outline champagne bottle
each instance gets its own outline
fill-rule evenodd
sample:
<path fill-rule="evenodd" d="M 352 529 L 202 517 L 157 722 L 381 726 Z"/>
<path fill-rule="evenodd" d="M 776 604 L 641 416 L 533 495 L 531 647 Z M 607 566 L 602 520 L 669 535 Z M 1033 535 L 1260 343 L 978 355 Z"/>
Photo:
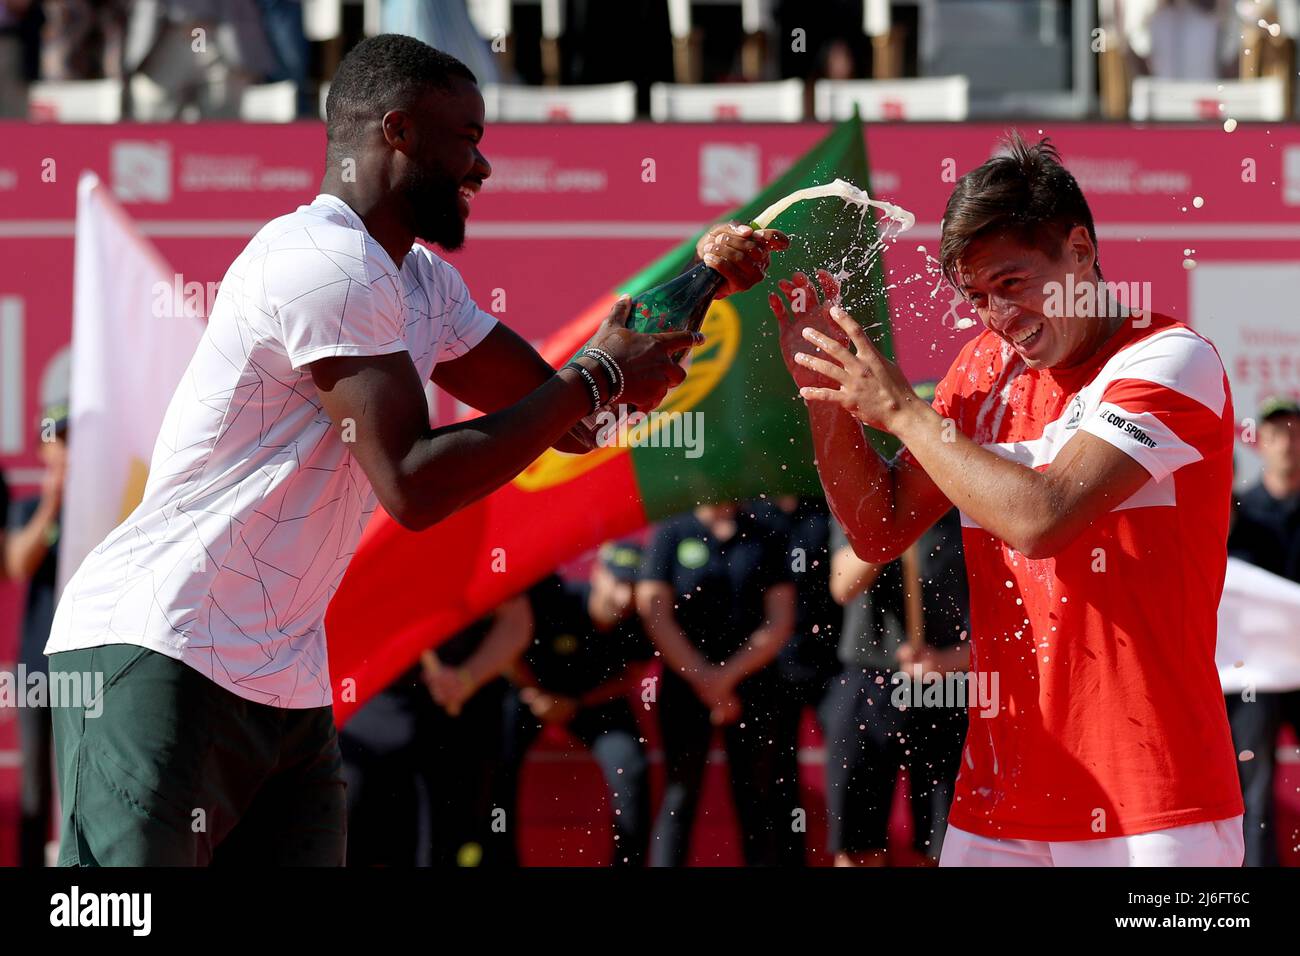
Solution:
<path fill-rule="evenodd" d="M 636 295 L 632 300 L 626 326 L 639 333 L 655 333 L 678 330 L 698 331 L 716 294 L 725 281 L 720 272 L 701 262 L 674 279 Z M 591 449 L 596 446 L 596 433 L 601 423 L 599 413 L 593 412 L 578 423 L 569 434 Z"/>
<path fill-rule="evenodd" d="M 701 262 L 675 279 L 639 294 L 632 301 L 627 326 L 637 332 L 650 333 L 682 329 L 698 331 L 714 297 L 725 280 L 720 273 Z M 871 207 L 881 209 L 886 220 L 896 225 L 895 235 L 911 228 L 916 221 L 913 214 L 897 205 L 872 199 L 867 192 L 838 177 L 831 183 L 797 190 L 771 204 L 748 224 L 755 231 L 769 228 L 773 221 L 796 203 L 823 198 L 837 198 L 847 205 L 857 205 L 863 217 Z M 589 449 L 597 446 L 597 430 L 601 423 L 599 413 L 594 413 L 581 420 L 568 434 Z"/>
<path fill-rule="evenodd" d="M 680 330 L 698 331 L 716 294 L 725 281 L 720 272 L 701 262 L 684 273 L 668 282 L 639 294 L 632 300 L 627 326 L 637 332 L 652 333 Z"/>

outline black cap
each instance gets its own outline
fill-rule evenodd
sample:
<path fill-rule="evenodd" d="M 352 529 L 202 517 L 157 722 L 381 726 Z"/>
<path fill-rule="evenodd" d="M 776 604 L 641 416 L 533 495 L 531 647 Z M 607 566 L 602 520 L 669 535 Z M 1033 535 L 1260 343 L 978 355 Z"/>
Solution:
<path fill-rule="evenodd" d="M 642 550 L 639 544 L 632 539 L 613 542 L 608 542 L 599 549 L 598 556 L 601 564 L 619 581 L 631 583 L 638 581 L 642 557 Z"/>
<path fill-rule="evenodd" d="M 1259 421 L 1266 421 L 1280 415 L 1293 415 L 1300 416 L 1300 403 L 1294 398 L 1287 396 L 1273 396 L 1266 399 L 1262 404 L 1259 411 Z"/>

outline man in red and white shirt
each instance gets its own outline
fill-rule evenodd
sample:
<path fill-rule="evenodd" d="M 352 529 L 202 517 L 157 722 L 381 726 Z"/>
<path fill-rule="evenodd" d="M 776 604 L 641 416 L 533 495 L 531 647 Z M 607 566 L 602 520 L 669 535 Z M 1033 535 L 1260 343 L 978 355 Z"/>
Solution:
<path fill-rule="evenodd" d="M 985 328 L 963 348 L 928 408 L 838 304 L 838 285 L 820 273 L 824 302 L 805 275 L 782 285 L 794 315 L 773 295 L 786 361 L 809 408 L 819 471 L 832 508 L 860 557 L 877 563 L 894 559 L 953 504 L 961 510 L 972 603 L 973 668 L 998 692 L 997 706 L 972 708 L 942 865 L 1241 865 L 1243 807 L 1225 709 L 1214 662 L 1216 611 L 1224 580 L 1230 500 L 1234 417 L 1227 377 L 1214 345 L 1170 317 L 1122 307 L 1102 282 L 1092 217 L 1080 189 L 1047 142 L 1031 147 L 1013 135 L 1008 150 L 961 179 L 945 212 L 940 258 L 945 274 L 974 306 Z M 887 463 L 866 444 L 860 422 L 891 432 L 906 449 Z"/>

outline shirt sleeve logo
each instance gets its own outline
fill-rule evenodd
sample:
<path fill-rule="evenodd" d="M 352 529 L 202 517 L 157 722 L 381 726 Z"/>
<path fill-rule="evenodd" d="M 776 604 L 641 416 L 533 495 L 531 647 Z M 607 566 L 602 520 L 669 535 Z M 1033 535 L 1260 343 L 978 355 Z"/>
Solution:
<path fill-rule="evenodd" d="M 1156 441 L 1149 436 L 1149 434 L 1135 424 L 1112 412 L 1105 412 L 1102 416 L 1103 420 L 1111 424 L 1141 444 L 1149 448 L 1157 447 Z"/>

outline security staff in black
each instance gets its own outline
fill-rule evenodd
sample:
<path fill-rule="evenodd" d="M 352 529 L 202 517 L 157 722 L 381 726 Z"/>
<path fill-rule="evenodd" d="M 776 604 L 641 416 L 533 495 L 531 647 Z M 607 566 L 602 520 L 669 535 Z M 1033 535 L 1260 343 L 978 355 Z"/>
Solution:
<path fill-rule="evenodd" d="M 927 530 L 903 559 L 881 566 L 858 558 L 838 524 L 832 524 L 832 594 L 846 606 L 839 652 L 843 667 L 821 711 L 826 738 L 828 841 L 837 866 L 882 866 L 894 862 L 887 849 L 887 830 L 900 766 L 908 769 L 913 850 L 921 860 L 938 861 L 968 719 L 964 706 L 899 708 L 895 696 L 903 678 L 963 671 L 969 667 L 969 598 L 958 513 L 954 508 Z"/>
<path fill-rule="evenodd" d="M 641 560 L 641 549 L 631 541 L 603 546 L 588 582 L 565 582 L 557 576 L 548 577 L 528 592 L 534 625 L 526 651 L 508 673 L 518 689 L 506 696 L 500 806 L 517 808 L 520 773 L 528 750 L 546 725 L 563 727 L 587 747 L 601 770 L 609 791 L 612 814 L 611 862 L 615 866 L 643 867 L 648 843 L 650 805 L 647 758 L 630 700 L 639 694 L 644 667 L 652 652 L 635 611 L 634 588 Z M 518 863 L 517 826 L 507 828 L 515 837 L 502 841 L 507 862 Z"/>
<path fill-rule="evenodd" d="M 715 727 L 722 727 L 739 830 L 746 865 L 800 865 L 803 861 L 803 809 L 783 798 L 784 755 L 795 745 L 779 706 L 780 679 L 771 666 L 793 632 L 796 591 L 791 579 L 787 542 L 734 503 L 705 506 L 666 522 L 656 532 L 646 555 L 637 601 L 649 635 L 665 661 L 657 703 L 666 769 L 665 791 L 652 838 L 651 865 L 673 866 L 688 863 L 690 836 Z"/>
<path fill-rule="evenodd" d="M 830 513 L 824 497 L 783 496 L 747 502 L 745 506 L 761 523 L 771 526 L 773 534 L 788 537 L 786 558 L 796 589 L 796 615 L 793 635 L 780 652 L 774 667 L 779 680 L 779 692 L 771 698 L 772 707 L 784 709 L 774 715 L 782 727 L 781 738 L 790 744 L 781 750 L 783 762 L 778 787 L 782 799 L 793 806 L 799 803 L 798 735 L 806 710 L 811 709 L 819 721 L 832 679 L 839 674 L 838 643 L 844 611 L 835 601 L 830 591 Z"/>
<path fill-rule="evenodd" d="M 1300 582 L 1300 403 L 1286 396 L 1267 399 L 1258 412 L 1258 450 L 1263 468 L 1259 482 L 1243 492 L 1237 502 L 1228 547 L 1229 554 L 1289 580 Z M 1277 741 L 1282 726 L 1289 723 L 1300 736 L 1300 690 L 1287 692 L 1226 695 L 1226 703 L 1236 751 L 1252 751 L 1254 758 L 1237 762 L 1245 806 L 1245 866 L 1276 866 L 1280 864 L 1274 794 Z"/>
<path fill-rule="evenodd" d="M 509 599 L 490 614 L 422 655 L 421 661 L 361 707 L 340 733 L 348 806 L 348 866 L 473 866 L 495 861 L 485 855 L 492 846 L 497 773 L 501 758 L 502 708 L 508 685 L 500 675 L 523 647 L 532 628 L 528 601 L 522 596 Z"/>

